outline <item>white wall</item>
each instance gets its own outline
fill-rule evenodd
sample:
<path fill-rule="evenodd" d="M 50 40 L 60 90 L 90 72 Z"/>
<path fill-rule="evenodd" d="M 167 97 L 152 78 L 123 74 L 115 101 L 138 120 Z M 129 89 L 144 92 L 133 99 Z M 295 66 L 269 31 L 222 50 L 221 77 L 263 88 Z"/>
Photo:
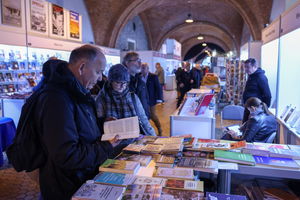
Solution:
<path fill-rule="evenodd" d="M 82 15 L 82 35 L 83 35 L 82 39 L 83 43 L 94 43 L 94 39 L 93 30 L 90 21 L 89 15 L 85 6 L 84 0 L 46 0 L 51 3 L 56 4 L 65 8 L 66 9 L 71 10 L 77 12 Z"/>

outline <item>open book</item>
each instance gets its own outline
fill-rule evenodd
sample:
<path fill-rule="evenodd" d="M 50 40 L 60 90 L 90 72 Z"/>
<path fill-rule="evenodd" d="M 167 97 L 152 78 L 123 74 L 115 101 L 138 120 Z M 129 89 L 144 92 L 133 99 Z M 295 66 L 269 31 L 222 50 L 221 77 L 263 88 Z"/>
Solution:
<path fill-rule="evenodd" d="M 227 129 L 230 130 L 234 131 L 237 135 L 237 136 L 241 136 L 242 134 L 242 132 L 240 130 L 240 126 L 238 125 L 230 125 L 232 126 L 227 126 Z"/>
<path fill-rule="evenodd" d="M 140 133 L 138 117 L 136 115 L 135 117 L 125 118 L 117 120 L 109 121 L 108 121 L 104 123 L 104 134 L 101 139 L 103 141 L 111 140 L 112 139 L 117 135 L 119 136 L 119 139 L 138 138 Z"/>

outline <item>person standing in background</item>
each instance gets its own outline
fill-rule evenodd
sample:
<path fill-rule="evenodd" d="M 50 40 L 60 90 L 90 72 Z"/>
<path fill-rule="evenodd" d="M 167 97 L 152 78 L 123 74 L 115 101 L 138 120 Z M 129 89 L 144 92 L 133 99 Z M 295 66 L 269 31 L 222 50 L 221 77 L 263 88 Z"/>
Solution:
<path fill-rule="evenodd" d="M 122 64 L 127 67 L 130 77 L 129 88 L 130 92 L 134 92 L 139 98 L 141 102 L 145 112 L 145 113 L 149 120 L 150 118 L 149 98 L 146 85 L 139 75 L 141 71 L 141 59 L 139 58 L 139 54 L 135 52 L 128 52 L 123 59 L 123 60 Z"/>
<path fill-rule="evenodd" d="M 164 103 L 163 96 L 163 91 L 165 83 L 165 75 L 164 70 L 160 64 L 161 63 L 156 63 L 156 67 L 155 65 L 156 69 L 155 74 L 158 76 L 159 82 L 161 86 L 161 94 L 162 92 L 161 96 Z"/>
<path fill-rule="evenodd" d="M 156 104 L 162 102 L 162 99 L 161 86 L 159 82 L 158 76 L 154 74 L 149 72 L 149 67 L 147 63 L 143 63 L 141 66 L 141 77 L 142 79 L 146 84 L 148 90 L 149 98 L 150 114 L 150 118 L 154 123 L 157 128 L 159 137 L 160 136 L 162 136 L 162 131 L 160 122 L 158 117 L 156 113 Z"/>
<path fill-rule="evenodd" d="M 193 67 L 191 71 L 192 75 L 193 82 L 191 86 L 193 88 L 200 88 L 201 82 L 203 77 L 202 72 L 200 66 L 200 64 L 196 64 L 195 67 Z"/>
<path fill-rule="evenodd" d="M 248 77 L 243 94 L 243 103 L 245 104 L 248 99 L 252 97 L 257 97 L 269 107 L 270 106 L 271 98 L 271 94 L 269 86 L 267 77 L 265 75 L 265 71 L 258 67 L 255 59 L 254 58 L 250 58 L 245 61 L 245 71 L 248 75 Z M 250 113 L 246 108 L 244 112 L 243 123 L 247 121 Z"/>
<path fill-rule="evenodd" d="M 185 67 L 178 77 L 178 82 L 180 94 L 180 98 L 179 96 L 177 103 L 177 108 L 179 107 L 181 103 L 184 98 L 185 94 L 191 89 L 191 85 L 195 82 L 194 81 L 192 78 L 192 74 L 190 68 L 190 63 L 186 63 L 185 66 Z"/>

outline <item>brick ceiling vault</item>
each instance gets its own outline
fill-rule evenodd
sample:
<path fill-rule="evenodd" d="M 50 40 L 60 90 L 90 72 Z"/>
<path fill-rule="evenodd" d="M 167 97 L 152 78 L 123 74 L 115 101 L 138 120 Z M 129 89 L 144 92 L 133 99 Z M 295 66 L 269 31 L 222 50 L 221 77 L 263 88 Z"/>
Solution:
<path fill-rule="evenodd" d="M 222 49 L 239 50 L 242 34 L 242 30 L 245 23 L 248 26 L 253 40 L 260 40 L 263 24 L 268 23 L 273 0 L 190 0 L 192 7 L 187 6 L 187 0 L 85 0 L 86 5 L 92 25 L 96 44 L 112 47 L 115 47 L 119 35 L 127 22 L 135 16 L 140 16 L 144 24 L 145 30 L 148 38 L 149 48 L 155 50 L 159 49 L 163 41 L 168 37 L 174 38 L 183 43 L 183 49 L 186 49 L 185 44 L 191 46 L 193 42 L 196 44 L 200 42 L 191 38 L 197 34 L 201 34 L 214 37 L 215 43 L 217 40 Z M 183 24 L 186 17 L 190 11 L 196 22 L 198 28 L 194 25 L 187 25 Z M 215 27 L 207 30 L 203 28 L 203 24 L 208 24 Z M 189 43 L 183 42 L 189 40 Z"/>

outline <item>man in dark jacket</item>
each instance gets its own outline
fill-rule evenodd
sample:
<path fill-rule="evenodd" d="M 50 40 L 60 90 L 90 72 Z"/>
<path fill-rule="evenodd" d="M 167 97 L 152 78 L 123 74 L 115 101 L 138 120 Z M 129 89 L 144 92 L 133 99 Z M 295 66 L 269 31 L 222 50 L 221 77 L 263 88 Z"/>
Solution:
<path fill-rule="evenodd" d="M 143 106 L 146 116 L 147 114 L 148 119 L 150 119 L 150 118 L 149 98 L 146 85 L 142 80 L 139 74 L 141 71 L 141 60 L 136 52 L 128 52 L 123 59 L 123 60 L 122 64 L 127 67 L 128 70 L 130 74 L 129 90 L 135 93 L 139 98 Z"/>
<path fill-rule="evenodd" d="M 248 75 L 249 75 L 246 84 L 243 95 L 243 103 L 245 104 L 246 101 L 251 97 L 257 97 L 269 107 L 270 106 L 271 98 L 271 94 L 269 86 L 267 77 L 265 75 L 265 71 L 258 67 L 255 59 L 251 58 L 249 58 L 249 59 L 245 61 L 245 70 Z M 246 108 L 244 112 L 243 123 L 247 121 L 250 113 Z"/>
<path fill-rule="evenodd" d="M 192 78 L 192 74 L 190 69 L 190 65 L 188 62 L 185 66 L 184 70 L 182 70 L 177 78 L 177 82 L 179 89 L 180 93 L 180 97 L 178 99 L 177 104 L 177 108 L 179 107 L 181 103 L 184 98 L 185 94 L 191 89 L 191 85 L 195 82 L 194 81 Z"/>
<path fill-rule="evenodd" d="M 193 81 L 193 84 L 190 86 L 193 88 L 200 88 L 201 82 L 203 77 L 201 69 L 200 70 L 200 65 L 198 64 L 196 64 L 196 66 L 192 68 L 191 72 Z"/>
<path fill-rule="evenodd" d="M 40 189 L 43 199 L 58 200 L 70 199 L 79 187 L 87 180 L 92 178 L 97 174 L 99 165 L 103 163 L 113 152 L 113 147 L 114 143 L 100 141 L 101 134 L 97 123 L 95 103 L 89 92 L 101 75 L 105 68 L 106 62 L 105 58 L 101 50 L 96 47 L 89 45 L 85 45 L 72 51 L 70 57 L 69 63 L 59 60 L 51 60 L 44 64 L 43 70 L 44 78 L 43 82 L 40 88 L 43 92 L 39 97 L 34 113 L 35 128 L 39 131 L 43 148 L 46 154 L 46 163 L 39 170 Z"/>
<path fill-rule="evenodd" d="M 149 67 L 147 63 L 143 63 L 141 67 L 141 76 L 142 80 L 146 83 L 147 89 L 149 96 L 150 116 L 150 118 L 154 123 L 157 128 L 159 137 L 160 136 L 162 136 L 162 131 L 160 122 L 158 117 L 156 113 L 156 104 L 158 103 L 162 103 L 162 89 L 157 75 L 149 72 Z"/>

